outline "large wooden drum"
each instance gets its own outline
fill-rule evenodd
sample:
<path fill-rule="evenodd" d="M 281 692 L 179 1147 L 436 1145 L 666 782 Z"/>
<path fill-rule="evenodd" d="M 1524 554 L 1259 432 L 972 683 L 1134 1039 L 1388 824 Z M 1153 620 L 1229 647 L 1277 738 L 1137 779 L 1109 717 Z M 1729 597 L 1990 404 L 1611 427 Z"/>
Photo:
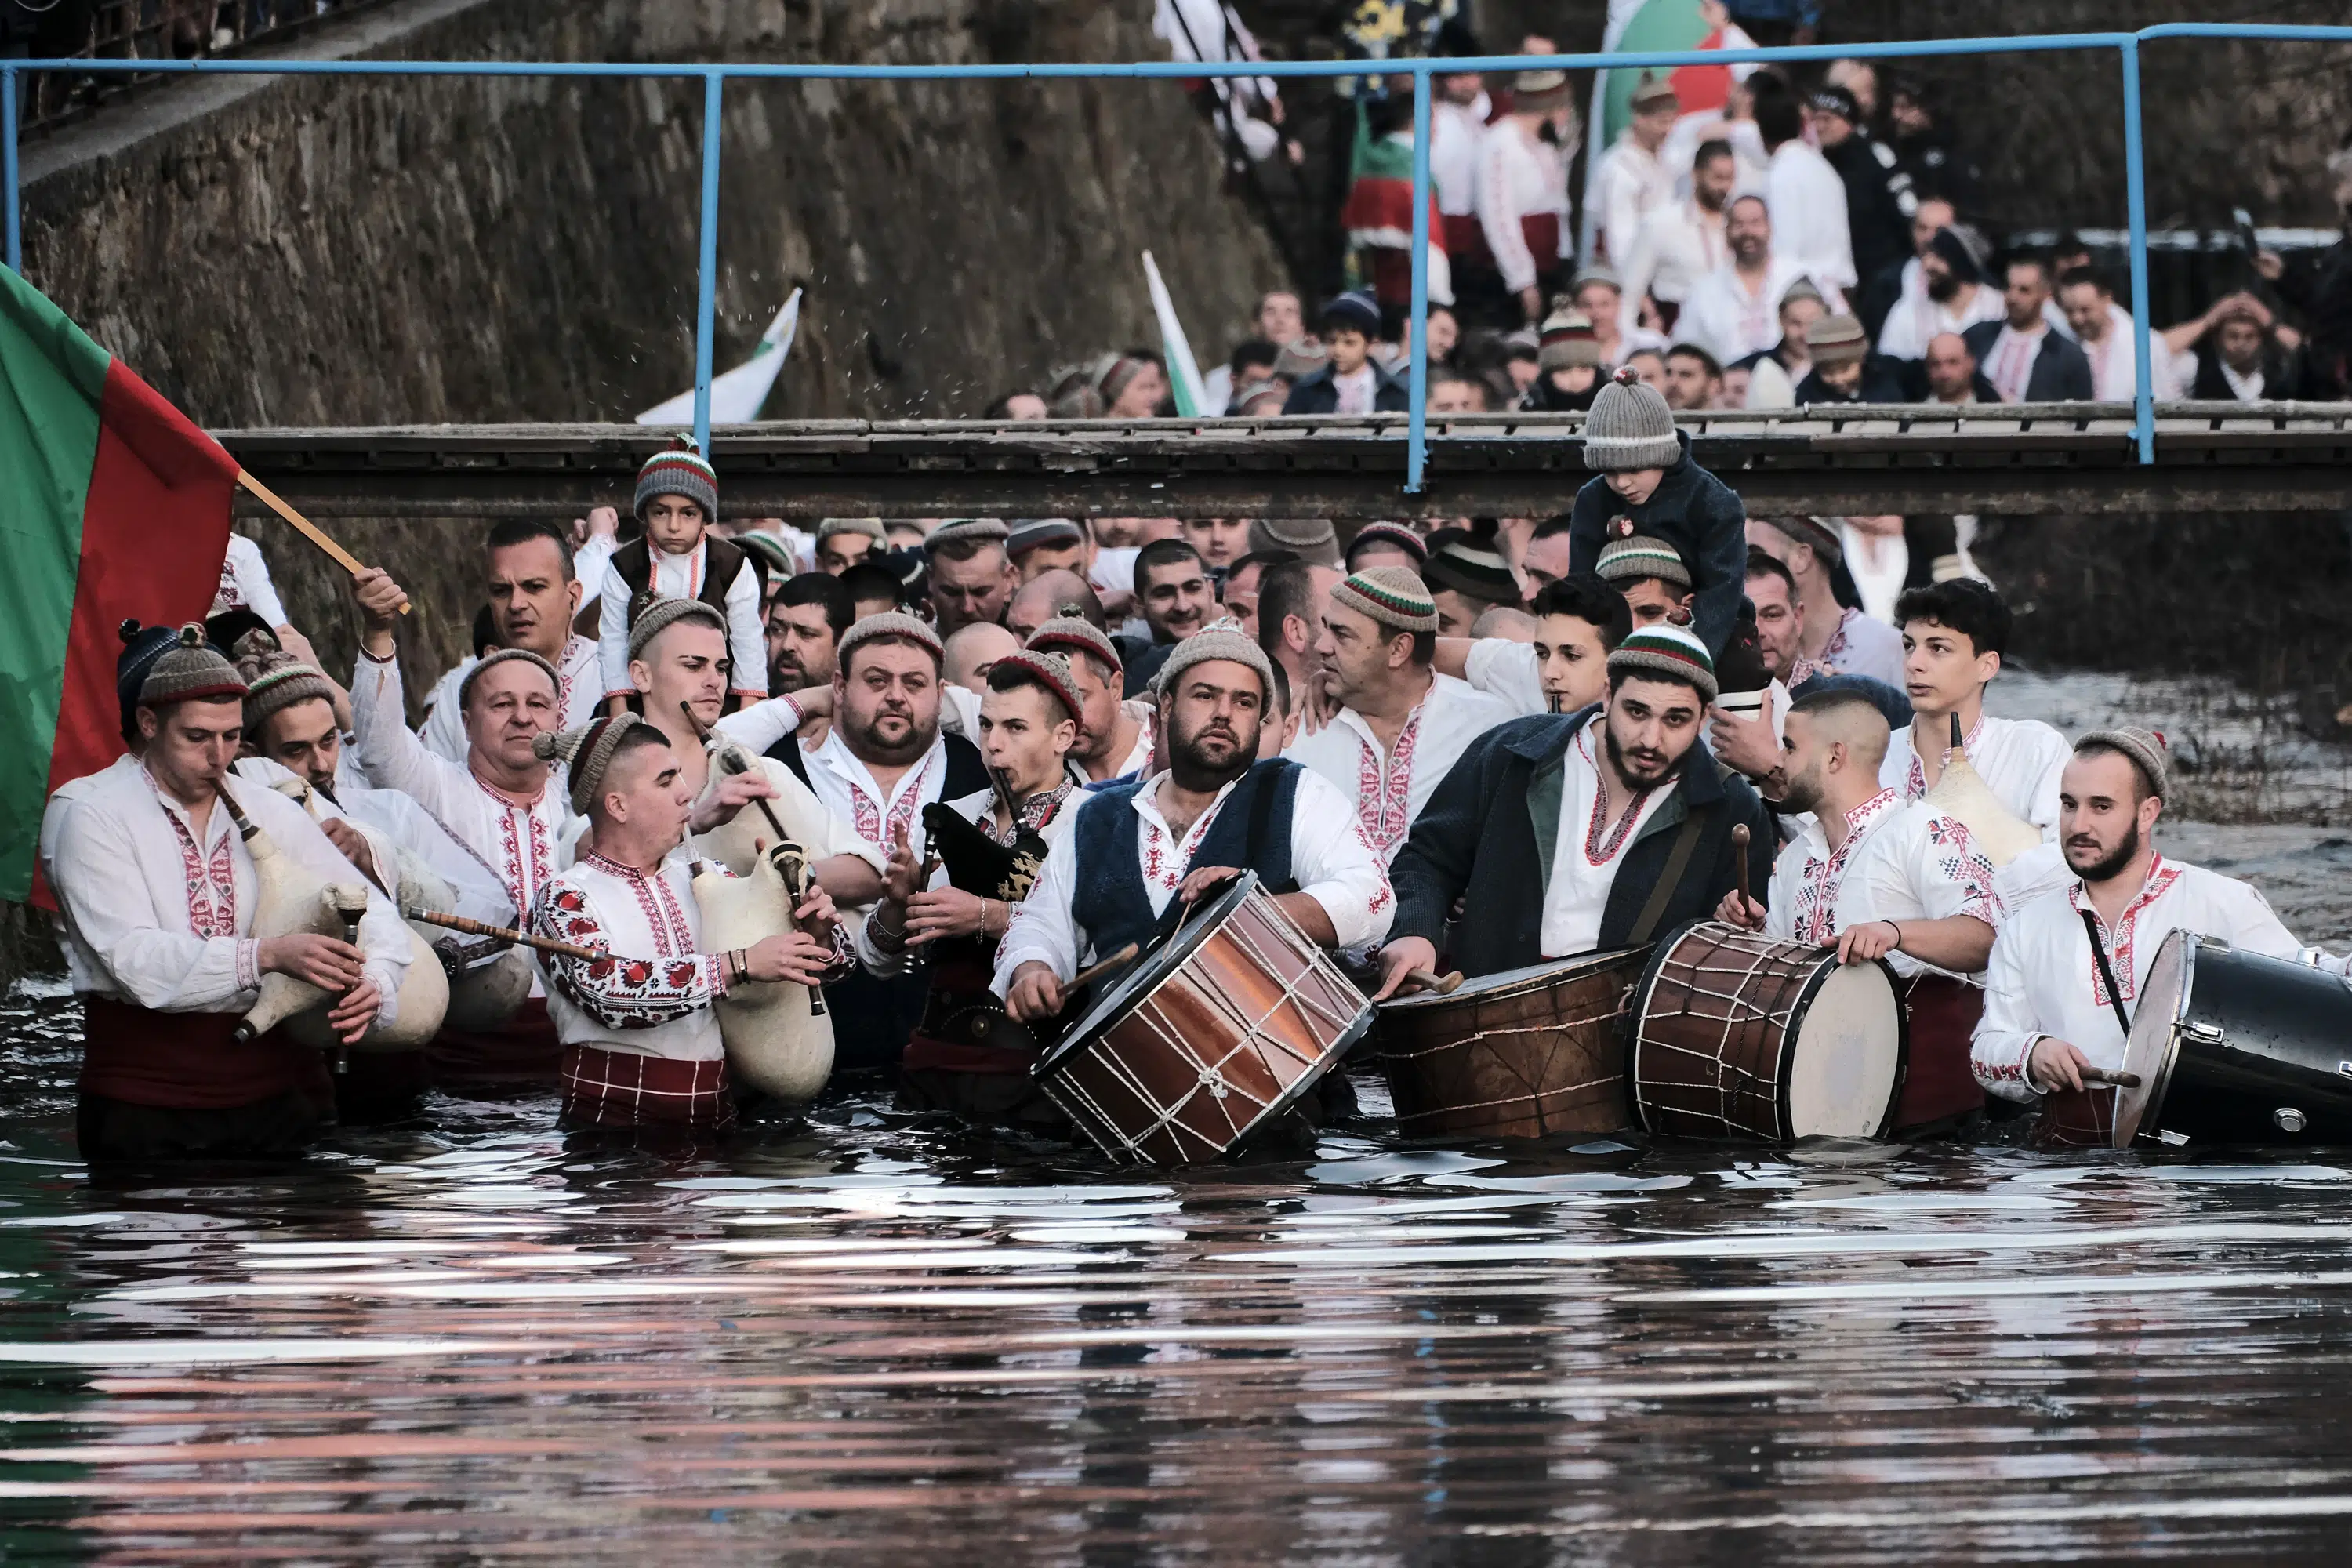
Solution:
<path fill-rule="evenodd" d="M 1592 954 L 1484 976 L 1447 994 L 1425 994 L 1391 1001 L 1380 1008 L 1380 1053 L 1401 1130 L 1407 1136 L 1537 1138 L 1553 1134 L 1612 1132 L 1631 1124 L 1625 1088 L 1624 1003 L 1642 973 L 1648 948 Z"/>
<path fill-rule="evenodd" d="M 1783 1142 L 1814 1136 L 1883 1138 L 1892 1120 L 1906 1059 L 1906 1025 L 1892 971 L 1882 962 L 1841 965 L 1833 951 L 1780 942 L 1726 924 L 1702 921 L 1658 946 L 1633 1000 L 1630 1069 L 1634 1113 L 1643 1129 L 1656 1134 Z"/>
<path fill-rule="evenodd" d="M 1032 1069 L 1039 1089 L 1115 1161 L 1172 1167 L 1218 1158 L 1299 1103 L 1373 1024 L 1373 1006 L 1324 951 L 1295 924 L 1250 872 L 1189 919 L 1170 942 L 1139 960 Z"/>

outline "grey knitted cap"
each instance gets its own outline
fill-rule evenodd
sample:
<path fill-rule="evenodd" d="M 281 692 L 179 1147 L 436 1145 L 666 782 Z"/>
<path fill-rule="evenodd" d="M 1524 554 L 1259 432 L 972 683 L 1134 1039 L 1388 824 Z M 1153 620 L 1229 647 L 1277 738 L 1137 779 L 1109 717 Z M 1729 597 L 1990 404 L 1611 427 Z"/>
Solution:
<path fill-rule="evenodd" d="M 1630 367 L 1622 369 L 1597 395 L 1584 424 L 1583 458 L 1587 468 L 1602 472 L 1673 467 L 1681 453 L 1671 410 L 1659 391 L 1641 382 Z"/>
<path fill-rule="evenodd" d="M 1151 683 L 1156 694 L 1164 695 L 1173 691 L 1185 670 L 1205 662 L 1223 660 L 1244 664 L 1258 674 L 1266 699 L 1270 701 L 1275 689 L 1271 661 L 1256 642 L 1244 634 L 1238 622 L 1229 617 L 1211 623 L 1192 637 L 1179 642 Z"/>
<path fill-rule="evenodd" d="M 627 658 L 638 659 L 651 642 L 664 631 L 684 620 L 697 620 L 715 628 L 724 637 L 730 630 L 726 618 L 712 606 L 698 598 L 679 596 L 660 597 L 641 609 L 629 628 L 626 645 Z"/>
<path fill-rule="evenodd" d="M 2087 731 L 2076 743 L 2076 752 L 2088 746 L 2108 746 L 2127 755 L 2147 777 L 2153 795 L 2161 799 L 2168 797 L 2169 773 L 2168 746 L 2161 733 L 2132 725 Z"/>

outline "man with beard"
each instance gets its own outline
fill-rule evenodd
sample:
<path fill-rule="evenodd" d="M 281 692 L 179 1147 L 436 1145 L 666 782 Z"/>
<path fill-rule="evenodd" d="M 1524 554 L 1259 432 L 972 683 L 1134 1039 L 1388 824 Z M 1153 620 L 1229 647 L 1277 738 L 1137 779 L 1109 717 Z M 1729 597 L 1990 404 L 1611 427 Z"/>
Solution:
<path fill-rule="evenodd" d="M 1918 258 L 1918 286 L 1916 293 L 1908 286 L 1883 321 L 1878 337 L 1879 352 L 1890 358 L 1912 362 L 1926 359 L 1931 341 L 1943 334 L 1961 334 L 1973 325 L 2004 321 L 2006 310 L 2002 294 L 1989 284 L 1990 248 L 1983 237 L 1969 226 L 1949 222 L 1930 235 Z M 1923 216 L 1934 207 L 1948 213 L 1948 205 L 1923 204 Z"/>
<path fill-rule="evenodd" d="M 1835 949 L 1844 963 L 1886 959 L 1901 983 L 1908 1022 L 1909 1064 L 1894 1122 L 1897 1130 L 1920 1129 L 1962 1118 L 1982 1109 L 1982 1094 L 1969 1068 L 1971 1034 L 1983 1004 L 1977 984 L 2005 910 L 1994 888 L 1994 868 L 1962 824 L 1923 803 L 1907 804 L 1878 780 L 1890 730 L 1883 713 L 1862 693 L 1833 689 L 1811 693 L 1793 702 L 1787 716 L 1780 807 L 1811 818 L 1777 858 L 1768 906 L 1736 889 L 1726 896 L 1716 918 L 1787 942 Z"/>
<path fill-rule="evenodd" d="M 901 1061 L 901 1086 L 910 1101 L 980 1120 L 1059 1129 L 1066 1120 L 1034 1086 L 1030 1069 L 1046 1038 L 1009 1018 L 992 989 L 996 950 L 1051 847 L 1067 836 L 1080 795 L 1066 762 L 1077 736 L 1078 698 L 1061 654 L 1023 651 L 1005 656 L 992 666 L 978 717 L 981 747 L 997 784 L 928 809 L 940 863 L 926 884 L 910 851 L 894 850 L 887 897 L 866 926 L 859 956 L 875 973 L 903 973 L 919 951 L 929 971 L 929 1003 Z"/>
<path fill-rule="evenodd" d="M 1737 161 L 1731 147 L 1723 141 L 1708 141 L 1698 147 L 1692 168 L 1690 195 L 1646 215 L 1632 254 L 1618 263 L 1623 283 L 1619 331 L 1630 336 L 1642 323 L 1638 310 L 1646 296 L 1661 331 L 1675 331 L 1682 308 L 1700 281 L 1723 265 L 1727 256 L 1725 211 L 1737 180 Z"/>
<path fill-rule="evenodd" d="M 1423 810 L 1392 870 L 1399 908 L 1383 956 L 1381 996 L 1394 994 L 1412 970 L 1433 970 L 1442 947 L 1454 967 L 1474 977 L 1605 949 L 1635 945 L 1714 910 L 1735 883 L 1732 827 L 1744 825 L 1758 846 L 1770 843 L 1765 809 L 1745 780 L 1723 774 L 1696 742 L 1705 713 L 1718 693 L 1714 664 L 1704 644 L 1682 627 L 1661 626 L 1633 630 L 1610 657 L 1607 703 L 1572 715 L 1524 718 L 1496 728 L 1473 743 Z M 1748 892 L 1761 895 L 1769 883 L 1770 857 L 1759 849 L 1750 859 Z"/>
<path fill-rule="evenodd" d="M 2005 269 L 2004 318 L 2000 323 L 1979 322 L 1964 330 L 1961 336 L 2004 402 L 2090 401 L 2095 395 L 2091 368 L 2083 350 L 2062 331 L 2063 317 L 2053 325 L 2050 263 L 2036 256 L 2012 258 Z"/>
<path fill-rule="evenodd" d="M 885 613 L 856 621 L 840 640 L 833 693 L 835 721 L 823 745 L 805 750 L 788 736 L 768 753 L 800 773 L 829 812 L 850 828 L 880 865 L 902 844 L 919 864 L 929 849 L 924 807 L 990 788 L 984 762 L 970 741 L 940 731 L 942 644 L 929 625 L 902 613 Z M 858 973 L 835 987 L 836 1070 L 880 1069 L 896 1062 L 924 1005 L 929 985 L 919 974 L 889 981 Z"/>
<path fill-rule="evenodd" d="M 780 695 L 831 686 L 835 667 L 835 647 L 839 637 L 854 623 L 855 612 L 850 594 L 838 577 L 822 571 L 793 576 L 780 586 L 767 617 L 767 639 L 771 693 Z"/>
<path fill-rule="evenodd" d="M 515 519 L 495 523 L 487 533 L 484 589 L 490 617 L 490 641 L 499 648 L 522 649 L 543 659 L 559 672 L 560 721 L 568 725 L 584 724 L 593 715 L 603 694 L 597 642 L 572 630 L 584 591 L 575 575 L 573 555 L 562 532 L 544 521 Z M 453 684 L 446 681 L 436 691 L 420 733 L 429 750 L 452 762 L 464 763 L 467 749 L 466 729 Z"/>
<path fill-rule="evenodd" d="M 2347 962 L 2299 945 L 2252 885 L 2160 856 L 2153 836 L 2168 788 L 2168 758 L 2161 737 L 2142 728 L 2116 728 L 2083 735 L 2063 770 L 2060 832 L 2068 879 L 2063 886 L 2018 909 L 2000 931 L 1991 950 L 1983 1016 L 1975 1032 L 1972 1065 L 1985 1090 L 2029 1104 L 2056 1091 L 2081 1091 L 2084 1068 L 2121 1069 L 2130 1025 L 2163 937 L 2179 929 L 2225 941 L 2237 949 L 2343 973 Z"/>
<path fill-rule="evenodd" d="M 1010 531 L 1002 521 L 993 519 L 961 519 L 941 524 L 927 539 L 929 592 L 935 622 L 941 637 L 951 634 L 966 625 L 1001 622 L 1007 604 L 1017 583 L 1005 544 Z"/>
<path fill-rule="evenodd" d="M 1464 751 L 1479 734 L 1513 716 L 1505 703 L 1433 668 L 1437 638 L 1437 609 L 1421 578 L 1401 567 L 1372 567 L 1352 574 L 1332 588 L 1323 607 L 1317 651 L 1324 674 L 1326 700 L 1337 706 L 1328 721 L 1294 742 L 1286 754 L 1318 773 L 1351 801 L 1359 827 L 1383 858 L 1393 859 L 1414 819 Z"/>
<path fill-rule="evenodd" d="M 1750 195 L 1734 199 L 1727 212 L 1726 240 L 1729 254 L 1722 265 L 1695 285 L 1676 322 L 1676 339 L 1707 348 L 1719 363 L 1729 363 L 1774 347 L 1781 337 L 1778 307 L 1791 287 L 1808 275 L 1802 263 L 1774 250 L 1774 224 L 1763 198 Z"/>
<path fill-rule="evenodd" d="M 1067 982 L 1086 964 L 1129 943 L 1151 947 L 1171 901 L 1194 904 L 1247 869 L 1309 938 L 1329 949 L 1379 942 L 1392 914 L 1393 894 L 1380 858 L 1361 837 L 1348 802 L 1321 778 L 1284 759 L 1258 760 L 1260 731 L 1275 682 L 1271 663 L 1255 645 L 1223 622 L 1181 643 L 1162 671 L 1158 709 L 1167 753 L 1165 769 L 1145 779 L 1093 792 L 1079 807 L 1070 835 L 1053 848 L 1028 899 L 1021 904 L 996 955 L 995 987 L 1014 1019 L 1033 1025 L 1062 1015 Z"/>

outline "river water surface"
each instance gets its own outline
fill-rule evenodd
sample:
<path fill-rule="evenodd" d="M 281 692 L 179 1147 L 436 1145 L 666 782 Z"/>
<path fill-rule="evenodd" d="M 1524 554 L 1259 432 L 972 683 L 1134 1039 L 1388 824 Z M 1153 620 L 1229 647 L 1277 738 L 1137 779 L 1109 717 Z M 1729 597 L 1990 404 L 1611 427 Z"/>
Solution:
<path fill-rule="evenodd" d="M 434 1101 L 427 1130 L 338 1132 L 301 1166 L 93 1179 L 72 1155 L 76 1016 L 60 984 L 32 981 L 0 1004 L 0 1553 L 8 1562 L 526 1561 L 667 1563 L 1886 1563 L 2179 1557 L 2342 1562 L 2352 1526 L 2352 1150 L 2053 1156 L 2010 1147 L 1756 1149 L 1603 1139 L 1571 1147 L 1414 1145 L 1397 1139 L 1370 1077 L 1363 1121 L 1327 1132 L 1311 1156 L 1164 1174 L 1112 1173 L 1088 1152 L 977 1135 L 855 1097 L 699 1152 L 626 1150 L 556 1131 L 552 1099 Z M 2172 848 L 2261 880 L 2307 941 L 2352 935 L 2325 752 L 2294 760 L 2292 822 L 2184 826 Z M 2131 692 L 2082 681 L 2017 684 L 2010 711 L 2072 702 L 2074 728 L 2130 706 Z M 2216 757 L 2236 732 L 2218 719 L 2200 731 Z"/>

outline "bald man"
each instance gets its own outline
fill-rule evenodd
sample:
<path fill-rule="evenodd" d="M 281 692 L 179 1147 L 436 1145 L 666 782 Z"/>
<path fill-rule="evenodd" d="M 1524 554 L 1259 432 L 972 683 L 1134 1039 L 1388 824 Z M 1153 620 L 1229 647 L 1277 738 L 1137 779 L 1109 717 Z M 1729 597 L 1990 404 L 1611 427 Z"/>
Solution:
<path fill-rule="evenodd" d="M 1083 577 L 1068 570 L 1051 570 L 1034 577 L 1016 591 L 1007 608 L 1006 626 L 1025 644 L 1046 621 L 1059 616 L 1066 605 L 1077 605 L 1079 617 L 1100 628 L 1105 626 L 1105 617 L 1097 594 Z"/>
<path fill-rule="evenodd" d="M 1020 650 L 1021 640 L 1001 625 L 984 622 L 961 626 L 946 638 L 943 679 L 977 698 L 986 691 L 989 672 L 999 657 Z"/>
<path fill-rule="evenodd" d="M 1861 963 L 1885 958 L 1896 973 L 1909 1016 L 1909 1061 L 1895 1125 L 1921 1132 L 1958 1127 L 1983 1107 L 1969 1063 L 1971 1035 L 1982 1007 L 1982 980 L 1997 925 L 2006 918 L 1990 859 L 1974 845 L 1967 826 L 1922 802 L 1910 803 L 1878 782 L 1891 731 L 1883 712 L 1862 692 L 1834 689 L 1812 691 L 1791 704 L 1786 721 L 1783 812 L 1813 814 L 1813 823 L 1780 852 L 1766 907 L 1736 891 L 1725 898 L 1717 917 L 1783 941 L 1836 949 L 1843 963 Z"/>

